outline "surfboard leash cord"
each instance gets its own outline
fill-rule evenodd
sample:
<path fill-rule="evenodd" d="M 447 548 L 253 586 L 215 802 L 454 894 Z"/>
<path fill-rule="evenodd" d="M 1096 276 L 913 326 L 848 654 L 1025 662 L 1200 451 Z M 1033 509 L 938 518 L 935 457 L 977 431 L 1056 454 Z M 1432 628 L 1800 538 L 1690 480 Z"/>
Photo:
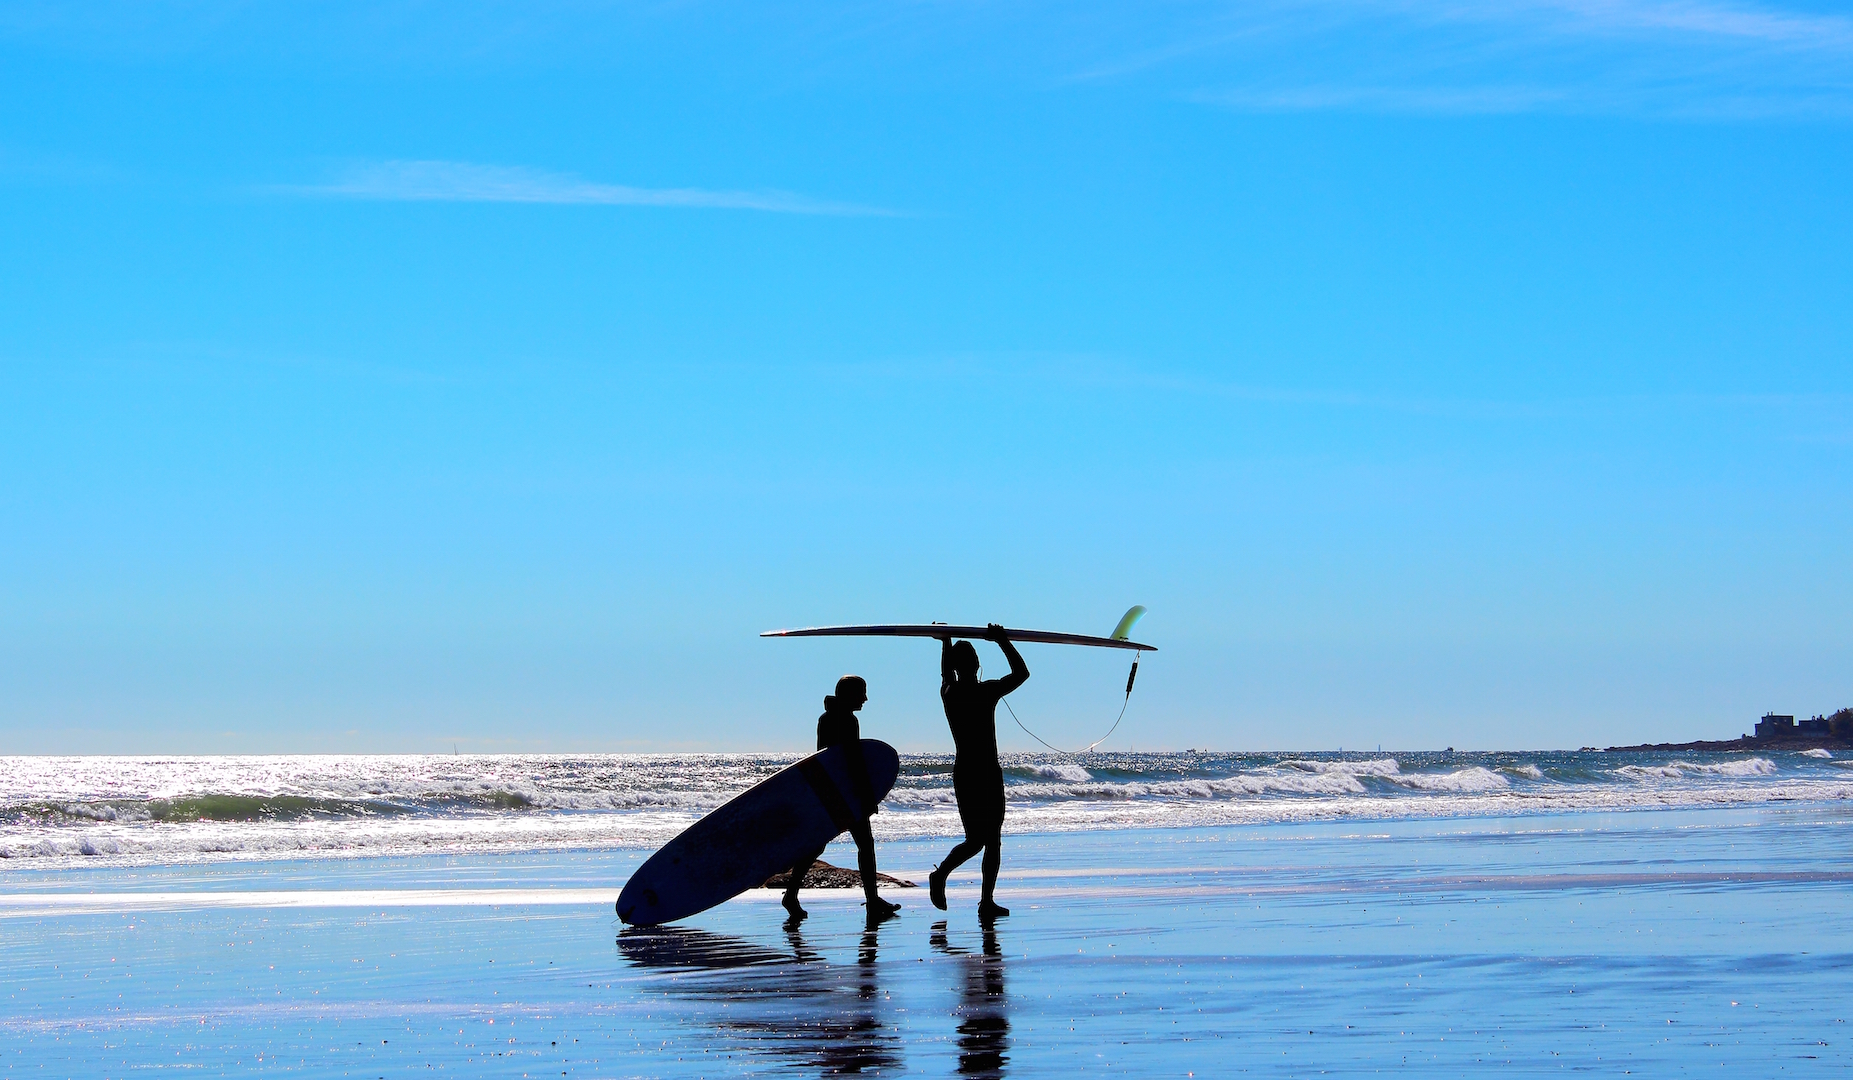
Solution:
<path fill-rule="evenodd" d="M 1107 733 L 1079 751 L 1070 751 L 1053 745 L 1042 738 L 1026 726 L 1015 713 L 1006 696 L 1002 700 L 1017 726 L 1033 739 L 1050 750 L 1072 757 L 1078 757 L 1094 751 L 1097 746 L 1111 736 L 1120 724 L 1129 706 L 1130 696 L 1136 679 L 1141 653 L 1135 651 L 1135 658 L 1130 669 L 1121 710 Z"/>

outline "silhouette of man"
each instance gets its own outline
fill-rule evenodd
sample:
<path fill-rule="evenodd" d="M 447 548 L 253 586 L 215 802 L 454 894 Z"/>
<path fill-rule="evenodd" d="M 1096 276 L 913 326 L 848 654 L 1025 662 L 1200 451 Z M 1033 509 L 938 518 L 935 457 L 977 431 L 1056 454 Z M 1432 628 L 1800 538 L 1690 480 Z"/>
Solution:
<path fill-rule="evenodd" d="M 945 885 L 949 873 L 983 849 L 980 917 L 987 918 L 1010 914 L 995 902 L 993 894 L 1001 860 L 1001 831 L 1004 815 L 1004 790 L 995 732 L 995 704 L 1026 681 L 1030 673 L 1002 626 L 992 623 L 987 626 L 986 639 L 998 644 L 1010 664 L 1010 673 L 1000 679 L 980 681 L 978 655 L 972 643 L 942 638 L 942 703 L 955 745 L 954 790 L 965 837 L 929 875 L 931 901 L 938 909 L 946 910 Z"/>
<path fill-rule="evenodd" d="M 836 683 L 835 694 L 824 698 L 825 710 L 818 720 L 816 748 L 820 751 L 835 746 L 846 746 L 851 783 L 858 803 L 872 815 L 878 807 L 860 748 L 859 722 L 856 713 L 867 701 L 866 681 L 859 676 L 845 675 Z M 858 850 L 858 861 L 869 920 L 884 918 L 898 911 L 900 906 L 879 897 L 875 849 L 868 816 L 853 818 L 849 826 Z M 793 864 L 782 903 L 794 921 L 809 915 L 799 904 L 798 891 L 805 875 L 827 846 L 827 841 Z"/>

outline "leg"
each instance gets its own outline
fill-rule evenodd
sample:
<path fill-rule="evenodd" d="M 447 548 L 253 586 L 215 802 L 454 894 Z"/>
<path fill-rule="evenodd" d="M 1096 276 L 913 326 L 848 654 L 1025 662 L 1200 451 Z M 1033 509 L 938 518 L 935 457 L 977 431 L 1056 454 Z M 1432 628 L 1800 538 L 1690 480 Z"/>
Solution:
<path fill-rule="evenodd" d="M 982 869 L 982 899 L 988 903 L 993 897 L 996 881 L 1001 865 L 1001 837 L 995 835 L 987 840 L 981 865 Z"/>
<path fill-rule="evenodd" d="M 980 916 L 992 916 L 1009 915 L 1008 909 L 996 904 L 994 898 L 994 890 L 1001 863 L 1001 835 L 993 834 L 985 843 L 982 871 L 983 880 L 980 907 Z"/>
<path fill-rule="evenodd" d="M 899 906 L 883 899 L 878 892 L 877 865 L 873 838 L 868 819 L 864 818 L 851 825 L 851 832 L 858 850 L 858 864 L 869 915 L 872 920 L 895 912 Z"/>
<path fill-rule="evenodd" d="M 981 918 L 987 918 L 1008 915 L 1010 911 L 994 902 L 994 890 L 1001 862 L 1001 833 L 1004 816 L 1004 803 L 1002 790 L 1000 786 L 988 823 L 989 827 L 985 840 L 985 850 L 982 866 L 983 883 L 979 911 Z"/>
<path fill-rule="evenodd" d="M 954 792 L 965 838 L 953 848 L 941 863 L 929 876 L 930 899 L 937 908 L 946 911 L 945 884 L 950 874 L 983 848 L 989 817 L 989 785 L 981 775 L 976 781 L 968 774 L 962 774 L 955 763 L 954 776 Z M 1001 791 L 1001 773 L 996 783 Z"/>
<path fill-rule="evenodd" d="M 813 864 L 824 853 L 821 847 L 815 851 L 802 857 L 795 862 L 788 875 L 788 883 L 782 901 L 783 905 L 793 919 L 802 919 L 808 914 L 800 905 L 798 899 L 799 888 L 804 877 Z"/>
<path fill-rule="evenodd" d="M 940 864 L 929 875 L 930 898 L 933 904 L 941 910 L 946 910 L 945 885 L 947 879 L 952 872 L 984 847 L 983 842 L 968 837 L 955 846 Z"/>
<path fill-rule="evenodd" d="M 943 876 L 947 876 L 965 862 L 984 848 L 984 842 L 968 836 L 952 849 L 939 866 Z"/>

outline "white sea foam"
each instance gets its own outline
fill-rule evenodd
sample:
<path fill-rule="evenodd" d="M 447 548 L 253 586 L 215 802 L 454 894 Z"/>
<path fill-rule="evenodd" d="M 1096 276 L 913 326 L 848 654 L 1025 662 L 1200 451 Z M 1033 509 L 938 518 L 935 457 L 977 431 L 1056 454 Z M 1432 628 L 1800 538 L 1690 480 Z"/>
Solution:
<path fill-rule="evenodd" d="M 1833 756 L 1831 752 L 1823 748 L 1812 748 L 1802 752 L 1802 756 L 1820 759 L 1832 759 Z"/>
<path fill-rule="evenodd" d="M 1502 766 L 1502 770 L 1527 779 L 1536 780 L 1541 780 L 1545 778 L 1544 771 L 1534 764 L 1525 763 L 1516 765 Z"/>
<path fill-rule="evenodd" d="M 1391 758 L 1361 760 L 1330 760 L 1289 759 L 1280 763 L 1283 767 L 1321 774 L 1336 774 L 1357 777 L 1393 777 L 1399 775 L 1399 763 Z"/>
<path fill-rule="evenodd" d="M 448 907 L 609 905 L 612 895 L 611 888 L 534 888 L 432 889 L 296 890 L 230 890 L 187 892 L 73 892 L 0 894 L 0 916 L 88 912 L 114 913 L 126 910 L 196 910 L 238 908 L 343 908 Z"/>
<path fill-rule="evenodd" d="M 1056 763 L 1052 764 L 1039 764 L 1031 767 L 1032 774 L 1041 779 L 1075 782 L 1085 782 L 1093 779 L 1092 775 L 1085 769 L 1075 765 L 1066 763 Z"/>
<path fill-rule="evenodd" d="M 1678 760 L 1662 764 L 1633 764 L 1622 766 L 1613 771 L 1617 775 L 1636 780 L 1651 779 L 1680 779 L 1694 777 L 1751 777 L 1776 775 L 1778 771 L 1774 763 L 1767 758 L 1754 758 L 1708 763 L 1700 763 Z"/>
<path fill-rule="evenodd" d="M 167 824 L 111 825 L 32 831 L 0 826 L 0 860 L 106 859 L 135 862 L 183 862 L 220 859 L 327 857 L 569 849 L 573 848 L 655 846 L 668 840 L 694 821 L 696 814 L 514 814 L 332 822 L 322 821 L 194 822 Z"/>
<path fill-rule="evenodd" d="M 1484 792 L 1508 789 L 1511 785 L 1507 778 L 1492 770 L 1481 766 L 1473 766 L 1453 772 L 1436 774 L 1400 774 L 1393 779 L 1396 783 L 1424 791 L 1467 792 Z"/>
<path fill-rule="evenodd" d="M 1294 770 L 1262 769 L 1221 778 L 1188 778 L 1114 783 L 1100 782 L 1081 784 L 1025 784 L 1006 788 L 1007 797 L 1020 801 L 1069 801 L 1206 800 L 1265 795 L 1332 795 L 1364 792 L 1364 786 L 1347 774 L 1337 773 L 1305 775 Z"/>

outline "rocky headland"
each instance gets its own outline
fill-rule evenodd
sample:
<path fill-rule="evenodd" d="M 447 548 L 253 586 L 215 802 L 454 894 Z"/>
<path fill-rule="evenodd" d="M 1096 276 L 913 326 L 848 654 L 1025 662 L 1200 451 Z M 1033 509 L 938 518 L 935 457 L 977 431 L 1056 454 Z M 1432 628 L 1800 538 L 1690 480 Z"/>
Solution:
<path fill-rule="evenodd" d="M 1843 708 L 1829 715 L 1812 717 L 1812 721 L 1825 723 L 1827 732 L 1808 732 L 1794 731 L 1771 735 L 1746 734 L 1737 738 L 1725 740 L 1700 740 L 1678 743 L 1641 744 L 1627 746 L 1583 747 L 1582 750 L 1603 750 L 1611 752 L 1643 751 L 1801 751 L 1816 749 L 1853 751 L 1853 708 Z"/>

